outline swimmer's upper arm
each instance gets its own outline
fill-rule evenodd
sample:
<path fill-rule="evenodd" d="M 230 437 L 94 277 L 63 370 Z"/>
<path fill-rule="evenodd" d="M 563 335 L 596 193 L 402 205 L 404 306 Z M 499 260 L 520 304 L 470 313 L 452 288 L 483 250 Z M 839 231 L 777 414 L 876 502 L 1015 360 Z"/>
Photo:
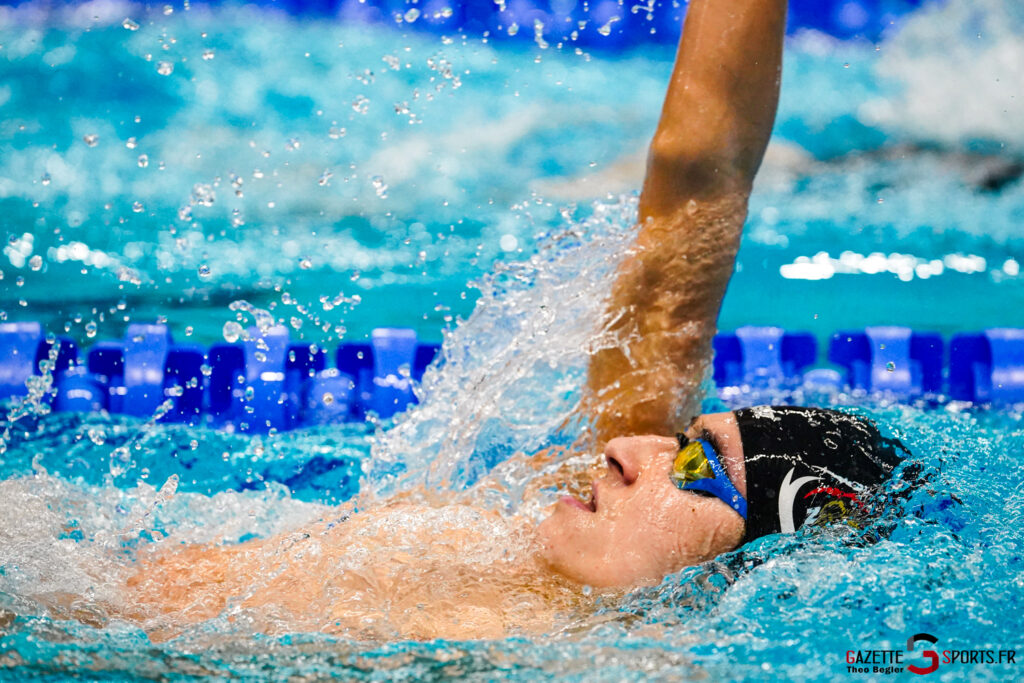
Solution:
<path fill-rule="evenodd" d="M 778 96 L 786 0 L 693 0 L 688 10 L 685 27 L 659 125 L 651 145 L 639 210 L 640 228 L 635 247 L 621 263 L 608 305 L 602 347 L 591 354 L 586 409 L 593 415 L 600 442 L 618 435 L 646 433 L 671 434 L 699 408 L 699 385 L 705 374 L 720 305 L 732 272 L 750 189 L 770 137 Z"/>

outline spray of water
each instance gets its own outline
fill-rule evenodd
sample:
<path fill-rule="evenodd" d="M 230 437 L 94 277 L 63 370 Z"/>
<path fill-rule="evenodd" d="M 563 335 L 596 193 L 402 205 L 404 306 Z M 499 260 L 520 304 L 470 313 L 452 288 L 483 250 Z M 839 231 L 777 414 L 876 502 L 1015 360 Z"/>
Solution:
<path fill-rule="evenodd" d="M 588 355 L 613 342 L 600 332 L 604 303 L 619 260 L 625 255 L 633 238 L 636 204 L 634 198 L 622 198 L 616 203 L 597 205 L 592 216 L 581 223 L 567 225 L 541 238 L 539 251 L 524 261 L 498 264 L 494 272 L 475 283 L 482 295 L 472 315 L 445 335 L 442 362 L 428 371 L 420 388 L 421 405 L 397 419 L 394 427 L 381 433 L 372 451 L 371 487 L 378 496 L 420 484 L 432 490 L 458 490 L 470 484 L 512 453 L 531 453 L 553 445 L 573 445 L 585 450 L 588 440 L 586 425 L 578 414 Z M 506 503 L 513 508 L 522 485 L 510 488 Z"/>

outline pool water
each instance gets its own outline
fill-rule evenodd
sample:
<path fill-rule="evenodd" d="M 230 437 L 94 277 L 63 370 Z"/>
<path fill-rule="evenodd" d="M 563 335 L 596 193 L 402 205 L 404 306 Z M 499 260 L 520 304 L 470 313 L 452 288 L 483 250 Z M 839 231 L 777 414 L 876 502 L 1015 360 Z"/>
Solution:
<path fill-rule="evenodd" d="M 97 415 L 48 414 L 41 407 L 7 423 L 0 478 L 0 678 L 98 678 L 222 676 L 385 679 L 446 677 L 590 680 L 661 678 L 832 678 L 846 676 L 847 650 L 903 649 L 913 633 L 932 633 L 942 650 L 1014 649 L 1018 635 L 1007 617 L 1021 608 L 1021 414 L 1015 407 L 979 408 L 936 400 L 901 405 L 880 397 L 778 393 L 758 398 L 856 408 L 905 441 L 930 480 L 899 513 L 877 523 L 892 529 L 881 542 L 864 546 L 834 535 L 771 539 L 564 622 L 548 638 L 461 642 L 364 642 L 308 633 L 263 637 L 229 615 L 202 623 L 172 641 L 153 645 L 140 629 L 97 612 L 105 570 L 151 543 L 248 539 L 293 528 L 359 493 L 356 504 L 423 485 L 437 491 L 462 490 L 514 453 L 586 443 L 573 416 L 602 295 L 628 242 L 644 148 L 655 124 L 673 53 L 660 46 L 617 55 L 483 43 L 479 37 L 404 35 L 389 27 L 349 27 L 236 6 L 147 14 L 116 4 L 44 12 L 32 4 L 0 10 L 0 222 L 6 235 L 0 301 L 7 320 L 35 319 L 82 342 L 121 335 L 126 323 L 165 317 L 179 339 L 217 341 L 237 299 L 271 310 L 301 338 L 326 344 L 362 338 L 377 324 L 405 325 L 445 342 L 445 365 L 424 377 L 421 406 L 394 421 L 253 437 Z M 920 12 L 879 44 L 837 43 L 814 33 L 791 37 L 775 140 L 758 186 L 720 326 L 774 324 L 826 333 L 892 322 L 943 332 L 1023 325 L 1024 185 L 1017 177 L 1024 152 L 1021 11 L 1013 1 L 950 2 Z M 940 665 L 939 677 L 1002 680 L 1015 675 L 1013 665 Z M 82 596 L 75 619 L 50 614 L 33 596 L 59 590 Z M 512 477 L 491 504 L 512 513 L 539 514 L 520 502 L 527 482 Z"/>

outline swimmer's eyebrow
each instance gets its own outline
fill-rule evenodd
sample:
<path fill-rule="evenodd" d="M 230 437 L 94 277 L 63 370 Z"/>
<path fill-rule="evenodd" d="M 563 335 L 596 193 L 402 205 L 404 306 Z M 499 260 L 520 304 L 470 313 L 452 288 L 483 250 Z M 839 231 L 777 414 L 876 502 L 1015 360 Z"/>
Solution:
<path fill-rule="evenodd" d="M 716 435 L 704 428 L 702 428 L 699 438 L 708 442 L 720 458 L 724 456 L 724 452 L 721 443 Z"/>

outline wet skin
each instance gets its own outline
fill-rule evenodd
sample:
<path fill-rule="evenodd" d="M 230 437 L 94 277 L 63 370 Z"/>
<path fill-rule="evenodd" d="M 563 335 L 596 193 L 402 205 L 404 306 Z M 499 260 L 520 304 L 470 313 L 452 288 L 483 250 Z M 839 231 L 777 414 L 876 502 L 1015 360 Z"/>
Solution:
<path fill-rule="evenodd" d="M 142 625 L 155 641 L 179 635 L 187 626 L 227 612 L 249 619 L 255 628 L 270 633 L 314 630 L 354 637 L 473 638 L 543 633 L 563 614 L 581 607 L 579 584 L 614 590 L 655 583 L 685 566 L 698 564 L 737 547 L 745 530 L 741 518 L 722 500 L 678 489 L 669 476 L 679 445 L 674 437 L 638 436 L 612 439 L 605 448 L 605 470 L 593 482 L 590 501 L 564 497 L 550 516 L 531 533 L 526 519 L 502 521 L 501 513 L 465 506 L 428 507 L 395 502 L 356 515 L 341 524 L 323 522 L 274 538 L 227 546 L 187 546 L 140 561 L 137 573 L 127 581 L 125 606 L 111 606 L 111 611 Z M 690 437 L 712 441 L 738 490 L 746 495 L 742 450 L 734 414 L 722 413 L 698 417 L 685 432 Z M 512 535 L 493 535 L 505 527 Z"/>
<path fill-rule="evenodd" d="M 606 471 L 593 482 L 591 501 L 583 501 L 566 496 L 557 504 L 552 514 L 536 529 L 540 555 L 551 569 L 573 581 L 597 587 L 626 587 L 657 583 L 667 575 L 738 547 L 745 527 L 742 518 L 720 499 L 678 489 L 669 475 L 679 445 L 674 437 L 648 435 L 614 438 L 605 446 Z M 742 446 L 733 412 L 699 416 L 685 432 L 690 438 L 707 438 L 715 445 L 733 483 L 745 497 L 746 489 Z"/>

